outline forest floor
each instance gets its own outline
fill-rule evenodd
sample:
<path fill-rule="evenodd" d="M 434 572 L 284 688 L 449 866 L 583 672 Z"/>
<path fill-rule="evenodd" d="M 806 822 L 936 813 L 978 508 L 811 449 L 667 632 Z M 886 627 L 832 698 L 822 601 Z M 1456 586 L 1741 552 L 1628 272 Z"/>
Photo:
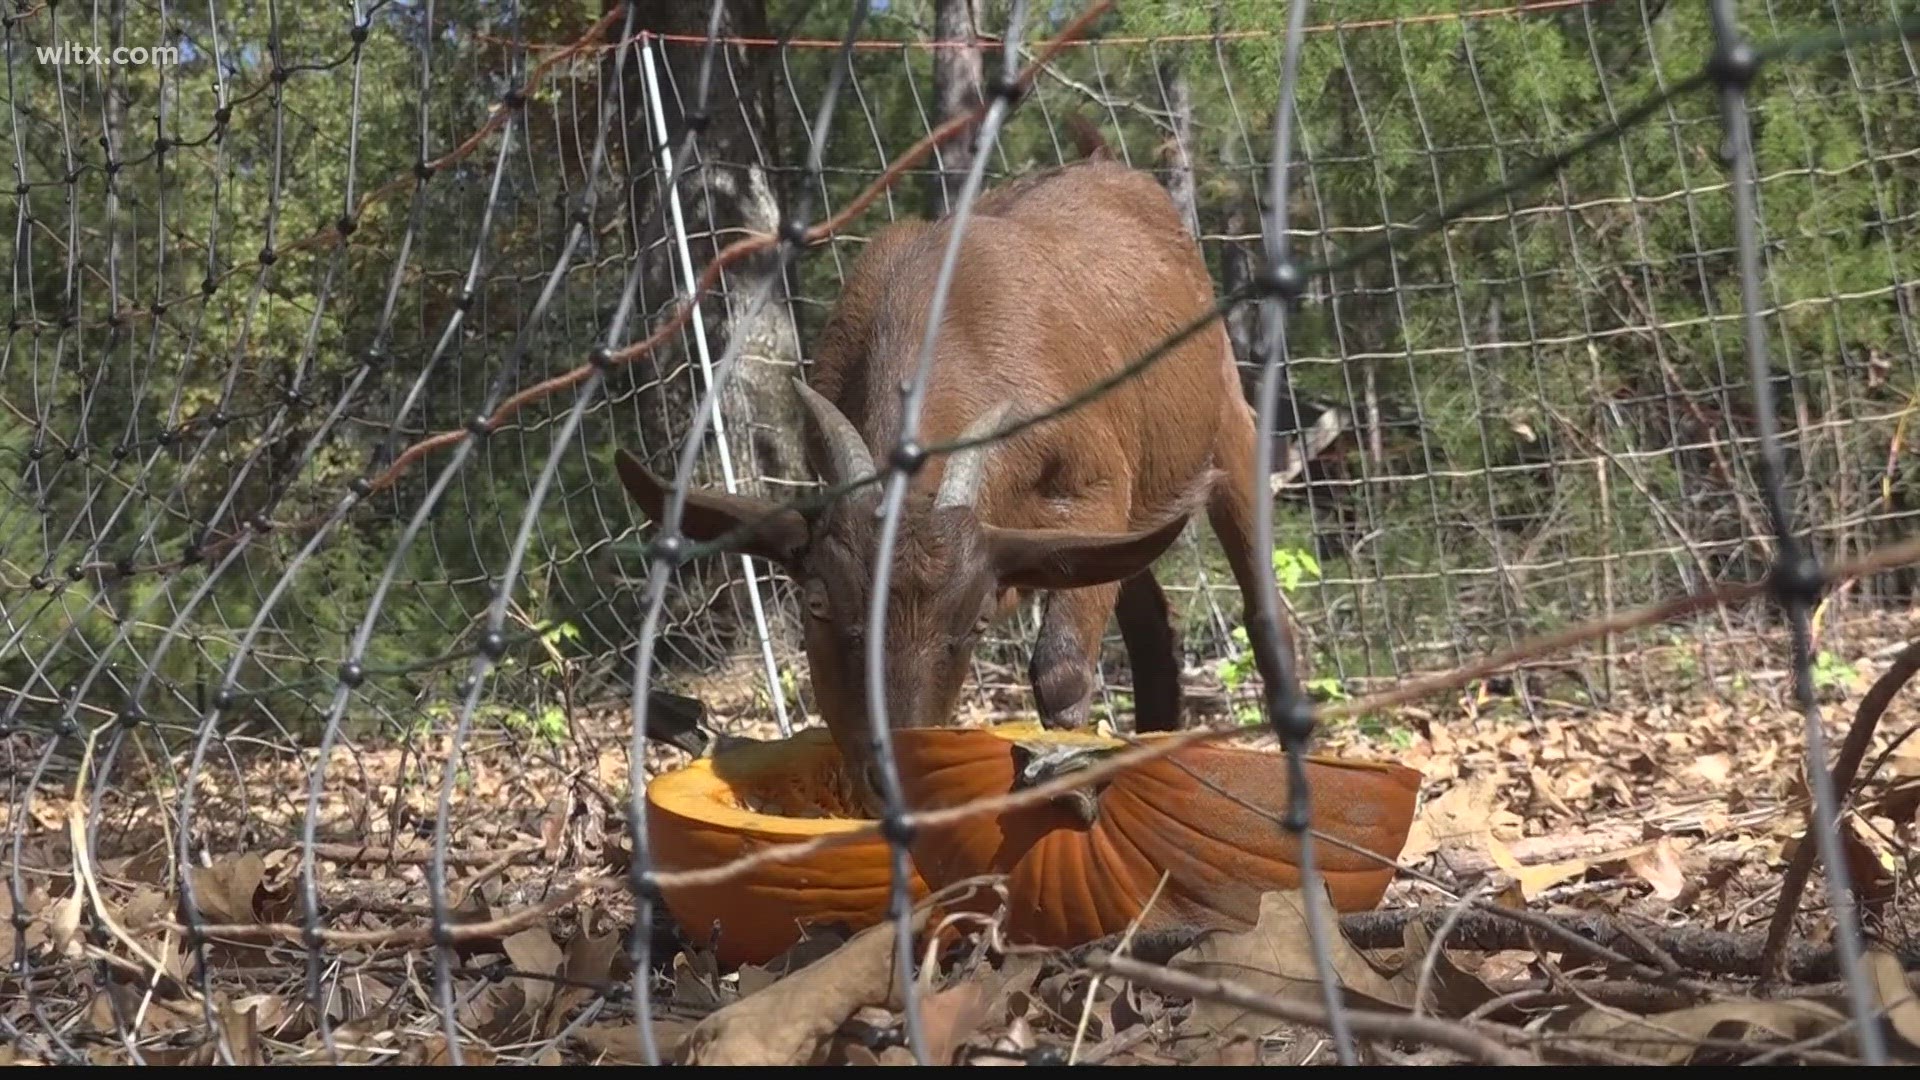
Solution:
<path fill-rule="evenodd" d="M 479 724 L 450 773 L 446 725 L 429 725 L 406 744 L 342 746 L 316 800 L 312 906 L 329 935 L 310 970 L 300 866 L 312 755 L 262 739 L 234 739 L 208 758 L 194 785 L 195 832 L 208 840 L 189 875 L 198 921 L 224 927 L 198 950 L 189 941 L 172 868 L 183 763 L 148 737 L 54 753 L 57 765 L 90 753 L 94 769 L 50 768 L 22 813 L 17 793 L 0 811 L 18 916 L 0 922 L 0 955 L 26 961 L 0 979 L 0 1061 L 218 1062 L 449 1062 L 487 1062 L 622 1062 L 642 1059 L 622 932 L 633 920 L 625 814 L 629 734 L 624 703 L 573 710 L 562 731 Z M 1327 946 L 1370 1060 L 1388 1063 L 1526 1059 L 1611 1062 L 1844 1061 L 1860 1054 L 1832 963 L 1827 899 L 1820 874 L 1804 890 L 1786 979 L 1755 980 L 1759 941 L 1781 898 L 1783 870 L 1806 839 L 1803 725 L 1782 678 L 1749 678 L 1734 688 L 1651 697 L 1621 691 L 1606 708 L 1488 696 L 1484 685 L 1395 710 L 1395 722 L 1329 725 L 1315 752 L 1412 766 L 1423 775 L 1423 801 L 1379 914 L 1349 917 Z M 1322 1006 L 1297 891 L 1270 892 L 1254 928 L 1140 941 L 1137 960 L 1003 947 L 985 919 L 960 924 L 915 994 L 929 1059 L 978 1063 L 1332 1063 L 1334 1046 L 1311 1021 Z M 825 931 L 769 963 L 731 968 L 663 928 L 651 942 L 665 962 L 650 984 L 660 1054 L 698 1061 L 884 1063 L 910 1060 L 890 979 L 891 924 L 855 936 Z M 1840 837 L 1873 945 L 1868 967 L 1895 1054 L 1920 1057 L 1920 1009 L 1909 972 L 1920 968 L 1914 853 L 1920 788 L 1920 691 L 1906 690 L 1885 709 Z M 1834 748 L 1904 641 L 1885 632 L 1849 638 L 1847 670 L 1823 676 L 1823 725 Z M 434 824 L 445 814 L 445 919 L 461 929 L 450 953 L 432 947 Z M 718 728 L 764 735 L 750 699 L 706 698 Z M 325 1032 L 307 1003 L 311 977 L 328 987 Z M 41 748 L 17 737 L 11 767 L 24 777 Z M 651 771 L 679 766 L 683 752 L 649 746 Z"/>

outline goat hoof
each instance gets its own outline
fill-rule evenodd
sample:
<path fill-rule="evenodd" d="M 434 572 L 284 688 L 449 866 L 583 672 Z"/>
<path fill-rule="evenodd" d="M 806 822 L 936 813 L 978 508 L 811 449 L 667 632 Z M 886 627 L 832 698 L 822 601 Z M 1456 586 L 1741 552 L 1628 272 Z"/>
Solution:
<path fill-rule="evenodd" d="M 1044 728 L 1055 730 L 1084 726 L 1089 719 L 1094 687 L 1093 669 L 1078 653 L 1066 655 L 1043 639 L 1037 647 L 1029 673 L 1038 712 Z"/>
<path fill-rule="evenodd" d="M 1091 721 L 1091 699 L 1089 698 L 1056 713 L 1041 712 L 1040 717 L 1042 727 L 1047 730 L 1076 730 L 1087 727 Z"/>
<path fill-rule="evenodd" d="M 1035 679 L 1035 697 L 1042 726 L 1049 730 L 1070 730 L 1086 726 L 1091 720 L 1092 681 L 1087 672 L 1077 666 L 1062 664 L 1042 673 Z"/>

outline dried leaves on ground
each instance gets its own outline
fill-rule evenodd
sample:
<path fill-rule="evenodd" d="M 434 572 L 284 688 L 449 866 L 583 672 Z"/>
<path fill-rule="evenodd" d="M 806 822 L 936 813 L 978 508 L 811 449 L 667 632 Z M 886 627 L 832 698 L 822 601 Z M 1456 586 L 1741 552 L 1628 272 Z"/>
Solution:
<path fill-rule="evenodd" d="M 443 910 L 462 935 L 442 953 L 431 942 L 440 770 L 450 746 L 443 731 L 418 735 L 405 747 L 344 747 L 328 767 L 310 868 L 300 854 L 311 756 L 258 754 L 202 779 L 188 882 L 195 924 L 250 930 L 191 940 L 178 891 L 175 774 L 124 766 L 104 792 L 51 781 L 0 810 L 22 835 L 19 889 L 0 890 L 0 955 L 26 960 L 0 977 L 0 1062 L 627 1063 L 641 1061 L 624 828 L 627 736 L 618 709 L 574 716 L 565 741 L 481 731 L 466 745 L 446 821 Z M 1402 761 L 1424 771 L 1428 791 L 1385 908 L 1425 912 L 1360 941 L 1328 913 L 1317 928 L 1345 1007 L 1371 1018 L 1360 1053 L 1379 1063 L 1441 1063 L 1504 1057 L 1611 1063 L 1838 1062 L 1859 1054 L 1845 996 L 1832 971 L 1826 896 L 1816 880 L 1795 919 L 1792 979 L 1768 983 L 1744 967 L 1772 912 L 1783 868 L 1807 838 L 1801 723 L 1782 679 L 1690 696 L 1617 694 L 1608 707 L 1476 692 L 1323 731 L 1321 751 Z M 1267 894 L 1255 925 L 1209 931 L 1143 961 L 1183 983 L 1095 974 L 1088 958 L 1006 947 L 987 918 L 948 920 L 915 995 L 927 1060 L 979 1064 L 1329 1063 L 1334 1053 L 1323 1026 L 1306 1019 L 1323 999 L 1303 892 Z M 653 1048 L 666 1061 L 749 1064 L 890 1064 L 908 1061 L 890 926 L 847 936 L 823 929 L 769 965 L 722 969 L 698 929 L 648 939 Z M 1914 848 L 1920 787 L 1920 697 L 1909 689 L 1886 714 L 1840 836 L 1873 946 L 1868 965 L 1894 1056 L 1920 1061 Z M 1608 950 L 1577 947 L 1514 915 L 1609 929 Z M 1824 720 L 1836 742 L 1864 684 L 1828 686 Z M 312 970 L 303 940 L 310 907 L 329 936 Z M 1223 986 L 1290 1007 L 1289 1020 L 1226 998 Z M 717 710 L 716 723 L 736 734 L 766 734 Z M 1865 650 L 1857 668 L 1868 678 L 1886 650 Z M 316 971 L 328 994 L 321 1013 L 307 990 Z M 1433 1040 L 1434 1022 L 1471 1038 Z M 76 859 L 75 828 L 93 843 Z"/>

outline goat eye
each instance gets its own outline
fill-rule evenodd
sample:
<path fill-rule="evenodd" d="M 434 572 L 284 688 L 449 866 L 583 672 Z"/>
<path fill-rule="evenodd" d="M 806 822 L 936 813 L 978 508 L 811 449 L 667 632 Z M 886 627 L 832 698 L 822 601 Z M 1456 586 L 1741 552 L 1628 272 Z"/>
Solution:
<path fill-rule="evenodd" d="M 823 620 L 830 618 L 831 613 L 827 595 L 822 588 L 809 588 L 806 593 L 806 604 L 808 612 L 813 618 Z"/>

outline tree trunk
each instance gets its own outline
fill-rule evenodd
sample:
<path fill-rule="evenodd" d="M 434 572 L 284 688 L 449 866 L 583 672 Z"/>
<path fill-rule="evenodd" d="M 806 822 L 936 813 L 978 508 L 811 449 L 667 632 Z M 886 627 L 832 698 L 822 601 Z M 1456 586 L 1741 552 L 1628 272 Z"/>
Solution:
<path fill-rule="evenodd" d="M 1261 327 L 1261 304 L 1243 302 L 1231 310 L 1224 320 L 1241 378 L 1243 392 L 1252 401 L 1259 371 L 1264 367 L 1265 343 Z M 1222 284 L 1226 291 L 1233 292 L 1246 287 L 1252 280 L 1254 260 L 1258 257 L 1250 250 L 1250 244 L 1231 239 L 1222 245 Z M 1246 235 L 1250 229 L 1257 230 L 1257 215 L 1250 224 L 1247 213 L 1236 206 L 1228 214 L 1224 227 L 1229 235 Z"/>
<path fill-rule="evenodd" d="M 760 148 L 780 145 L 775 131 L 778 54 L 767 48 L 724 44 L 714 53 L 704 116 L 687 160 L 680 159 L 690 117 L 700 110 L 700 71 L 707 47 L 699 40 L 641 44 L 628 39 L 623 75 L 615 82 L 612 50 L 603 59 L 603 85 L 621 94 L 611 153 L 628 217 L 621 224 L 630 257 L 645 260 L 642 298 L 627 338 L 636 340 L 658 327 L 686 297 L 686 274 L 672 204 L 664 200 L 667 175 L 647 102 L 651 101 L 642 48 L 651 49 L 672 163 L 681 178 L 675 189 L 696 282 L 725 247 L 746 233 L 775 234 L 783 214 Z M 769 480 L 801 481 L 807 474 L 800 418 L 789 380 L 799 373 L 800 347 L 784 283 L 775 281 L 769 301 L 753 309 L 777 264 L 771 252 L 731 266 L 699 304 L 706 356 L 718 377 L 722 359 L 737 347 L 737 361 L 718 406 L 736 493 L 782 498 L 792 489 Z M 658 472 L 669 473 L 707 387 L 696 330 L 690 324 L 608 391 L 637 394 L 638 440 L 625 443 Z M 744 654 L 756 641 L 746 584 L 737 558 L 702 560 L 679 569 L 670 622 L 688 632 L 663 635 L 666 652 L 703 666 Z M 632 31 L 705 37 L 712 8 L 703 0 L 637 0 Z M 720 38 L 770 38 L 765 0 L 721 0 Z M 717 490 L 725 481 L 718 452 L 708 451 L 693 482 Z M 622 0 L 603 0 L 604 12 Z"/>
<path fill-rule="evenodd" d="M 735 265 L 701 304 L 708 357 L 717 365 L 732 343 L 739 342 L 739 360 L 720 407 L 739 492 L 764 493 L 766 479 L 802 479 L 805 467 L 798 415 L 787 380 L 796 373 L 801 350 L 783 290 L 777 284 L 771 301 L 753 313 L 750 301 L 774 266 L 770 256 Z M 740 232 L 774 233 L 782 212 L 757 147 L 775 141 L 771 51 L 724 45 L 715 55 L 706 110 L 707 124 L 696 138 L 691 162 L 680 162 L 679 199 L 696 278 Z M 650 262 L 647 291 L 652 313 L 663 314 L 685 295 L 671 206 L 661 206 L 660 149 L 643 103 L 649 99 L 638 47 L 627 52 L 619 146 L 626 164 L 629 228 L 644 227 L 635 249 Z M 674 42 L 654 52 L 658 78 L 670 149 L 677 154 L 685 137 L 687 114 L 698 107 L 699 71 L 706 48 L 698 42 Z M 641 415 L 664 429 L 646 432 L 648 456 L 671 460 L 692 418 L 698 391 L 682 375 L 661 408 L 642 408 Z M 685 0 L 640 0 L 634 30 L 705 36 L 710 7 Z M 718 33 L 723 37 L 770 37 L 764 0 L 725 0 Z M 670 376 L 681 360 L 699 364 L 691 327 L 659 356 L 659 375 Z M 702 479 L 717 486 L 720 478 L 717 466 Z M 602 0 L 610 8 L 620 0 Z"/>
<path fill-rule="evenodd" d="M 1164 104 L 1171 115 L 1174 131 L 1162 164 L 1168 171 L 1166 186 L 1188 229 L 1198 243 L 1200 228 L 1192 153 L 1193 104 L 1191 86 L 1177 62 L 1170 57 L 1160 66 L 1159 79 L 1165 98 Z"/>
<path fill-rule="evenodd" d="M 934 0 L 933 94 L 936 112 L 932 122 L 936 125 L 976 108 L 982 100 L 983 60 L 974 39 L 971 0 Z M 938 166 L 929 180 L 926 215 L 930 220 L 946 214 L 973 162 L 974 138 L 971 132 L 936 148 Z"/>

